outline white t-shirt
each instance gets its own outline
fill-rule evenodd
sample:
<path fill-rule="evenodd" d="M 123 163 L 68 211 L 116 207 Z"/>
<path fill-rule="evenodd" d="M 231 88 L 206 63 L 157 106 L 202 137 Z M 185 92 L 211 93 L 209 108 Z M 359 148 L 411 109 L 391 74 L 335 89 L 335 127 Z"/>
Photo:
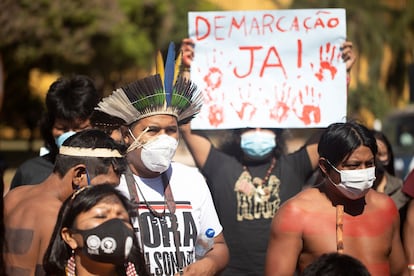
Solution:
<path fill-rule="evenodd" d="M 222 232 L 222 227 L 220 223 L 207 185 L 204 178 L 197 168 L 187 166 L 180 163 L 173 162 L 170 167 L 166 172 L 170 179 L 170 185 L 176 206 L 175 214 L 177 218 L 180 245 L 179 249 L 185 267 L 195 261 L 194 253 L 194 249 L 197 233 L 205 232 L 209 228 L 215 229 L 215 237 Z M 171 224 L 171 215 L 169 212 L 164 199 L 164 190 L 161 176 L 154 178 L 141 178 L 134 175 L 134 179 L 139 188 L 137 192 L 140 201 L 139 208 L 139 215 L 140 221 L 134 219 L 134 225 L 148 264 L 152 275 L 173 275 L 178 272 L 178 267 L 176 255 L 176 248 L 174 242 L 174 236 Z M 130 197 L 128 188 L 124 174 L 118 187 L 127 197 Z M 163 219 L 156 218 L 150 211 L 148 205 L 157 212 L 162 214 L 165 209 L 165 215 Z"/>

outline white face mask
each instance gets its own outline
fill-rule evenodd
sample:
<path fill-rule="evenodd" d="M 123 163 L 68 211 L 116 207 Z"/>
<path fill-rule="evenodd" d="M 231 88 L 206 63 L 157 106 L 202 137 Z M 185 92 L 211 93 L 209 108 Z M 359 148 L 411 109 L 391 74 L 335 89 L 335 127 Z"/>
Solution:
<path fill-rule="evenodd" d="M 166 134 L 162 134 L 151 140 L 142 146 L 141 155 L 141 159 L 146 168 L 154 172 L 162 173 L 168 169 L 170 165 L 176 151 L 178 144 L 178 140 Z"/>
<path fill-rule="evenodd" d="M 364 169 L 352 170 L 339 170 L 336 168 L 328 161 L 328 162 L 334 170 L 340 174 L 341 182 L 338 184 L 334 183 L 328 175 L 328 178 L 342 194 L 348 198 L 353 200 L 358 199 L 364 196 L 369 190 L 373 185 L 376 178 L 375 175 L 375 166 L 368 168 Z"/>

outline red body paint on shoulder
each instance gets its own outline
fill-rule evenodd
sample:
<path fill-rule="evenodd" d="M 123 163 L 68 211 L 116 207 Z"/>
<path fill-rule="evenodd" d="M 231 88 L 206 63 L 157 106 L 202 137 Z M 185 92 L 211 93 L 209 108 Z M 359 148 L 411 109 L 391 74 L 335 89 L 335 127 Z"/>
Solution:
<path fill-rule="evenodd" d="M 279 230 L 283 232 L 303 232 L 304 235 L 309 235 L 336 234 L 336 213 L 334 208 L 330 209 L 325 212 L 315 211 L 304 211 L 294 207 L 286 206 L 283 216 L 279 219 L 278 226 Z M 378 208 L 375 210 L 369 210 L 360 215 L 354 216 L 345 213 L 344 220 L 344 235 L 351 237 L 372 237 L 380 235 L 392 227 L 398 213 L 397 209 L 390 206 L 384 206 L 384 208 Z"/>

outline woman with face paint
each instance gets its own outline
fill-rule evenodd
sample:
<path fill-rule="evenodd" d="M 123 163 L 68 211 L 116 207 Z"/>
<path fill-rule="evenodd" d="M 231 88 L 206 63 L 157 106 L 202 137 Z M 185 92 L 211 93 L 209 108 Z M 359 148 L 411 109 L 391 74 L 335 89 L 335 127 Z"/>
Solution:
<path fill-rule="evenodd" d="M 377 146 L 375 138 L 367 128 L 360 124 L 352 122 L 346 123 L 334 123 L 327 128 L 322 135 L 318 146 L 319 158 L 319 167 L 325 178 L 319 185 L 306 189 L 291 199 L 285 202 L 273 218 L 266 262 L 266 275 L 293 275 L 297 269 L 301 272 L 321 255 L 325 253 L 335 252 L 347 254 L 361 261 L 368 269 L 371 275 L 404 275 L 408 272 L 399 232 L 400 227 L 398 210 L 390 197 L 371 188 L 375 179 L 375 157 L 377 153 Z"/>
<path fill-rule="evenodd" d="M 127 276 L 138 275 L 143 276 L 148 275 L 147 268 L 132 226 L 129 213 L 133 210 L 128 200 L 111 185 L 104 184 L 96 186 L 87 186 L 77 191 L 62 204 L 51 241 L 44 257 L 44 269 L 48 275 L 86 276 L 91 275 L 112 275 Z"/>

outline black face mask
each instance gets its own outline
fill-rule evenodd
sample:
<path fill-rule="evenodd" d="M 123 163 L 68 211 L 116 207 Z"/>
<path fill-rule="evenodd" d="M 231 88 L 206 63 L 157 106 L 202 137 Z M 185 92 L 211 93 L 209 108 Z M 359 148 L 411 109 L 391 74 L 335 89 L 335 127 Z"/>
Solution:
<path fill-rule="evenodd" d="M 107 221 L 96 227 L 91 229 L 83 230 L 74 229 L 73 231 L 82 235 L 84 243 L 82 250 L 84 254 L 91 259 L 98 262 L 117 264 L 123 264 L 129 255 L 130 252 L 133 245 L 133 236 L 134 234 L 132 229 L 128 228 L 122 220 L 116 218 Z"/>

